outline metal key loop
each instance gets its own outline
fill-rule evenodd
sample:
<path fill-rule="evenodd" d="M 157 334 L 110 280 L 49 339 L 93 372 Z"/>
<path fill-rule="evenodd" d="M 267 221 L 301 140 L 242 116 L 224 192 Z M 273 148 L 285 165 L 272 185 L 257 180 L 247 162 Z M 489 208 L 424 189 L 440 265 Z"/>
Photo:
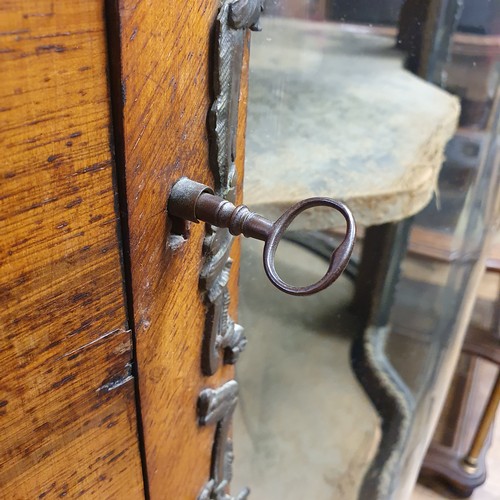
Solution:
<path fill-rule="evenodd" d="M 183 177 L 172 187 L 167 209 L 170 215 L 197 223 L 202 221 L 218 227 L 227 228 L 232 235 L 236 236 L 242 234 L 247 237 L 258 239 L 265 242 L 263 257 L 264 269 L 269 279 L 279 290 L 292 295 L 301 296 L 314 294 L 330 286 L 341 274 L 347 265 L 351 256 L 356 236 L 356 227 L 353 215 L 347 206 L 339 201 L 324 197 L 316 197 L 302 200 L 291 207 L 280 217 L 274 223 L 263 217 L 251 211 L 244 205 L 236 206 L 230 202 L 213 194 L 213 190 L 207 186 Z M 275 257 L 278 246 L 286 230 L 297 216 L 309 208 L 324 206 L 332 208 L 340 213 L 346 221 L 346 233 L 344 239 L 331 255 L 328 269 L 324 276 L 315 283 L 307 286 L 293 286 L 288 284 L 280 278 L 275 268 Z"/>

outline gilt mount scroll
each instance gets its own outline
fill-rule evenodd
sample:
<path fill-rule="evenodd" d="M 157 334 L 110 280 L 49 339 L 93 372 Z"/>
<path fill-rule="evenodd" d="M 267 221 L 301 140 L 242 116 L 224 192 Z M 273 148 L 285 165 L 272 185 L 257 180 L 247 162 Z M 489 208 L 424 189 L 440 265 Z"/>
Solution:
<path fill-rule="evenodd" d="M 216 38 L 215 47 L 213 82 L 214 101 L 209 113 L 208 122 L 210 142 L 210 165 L 214 178 L 215 192 L 224 198 L 234 200 L 236 172 L 235 162 L 240 86 L 246 29 L 258 30 L 258 20 L 262 7 L 262 0 L 225 0 L 222 5 L 216 18 L 215 34 Z M 227 285 L 231 263 L 229 254 L 233 238 L 227 230 L 207 225 L 207 233 L 203 245 L 204 263 L 200 276 L 200 288 L 204 297 L 207 314 L 202 348 L 201 365 L 202 372 L 206 375 L 213 375 L 219 367 L 221 357 L 224 363 L 234 364 L 246 344 L 243 329 L 229 317 L 228 310 L 230 299 Z"/>
<path fill-rule="evenodd" d="M 208 120 L 210 143 L 210 166 L 214 178 L 215 192 L 223 198 L 234 201 L 236 173 L 235 161 L 241 74 L 247 29 L 257 30 L 263 0 L 224 0 L 217 16 L 215 30 L 215 53 L 213 83 L 214 101 L 209 113 Z M 235 363 L 246 344 L 243 328 L 231 319 L 228 312 L 230 300 L 228 282 L 232 262 L 229 256 L 233 238 L 227 228 L 220 228 L 207 224 L 203 248 L 204 259 L 199 282 L 206 309 L 206 319 L 202 344 L 201 369 L 204 375 L 214 375 L 222 361 L 229 364 Z M 199 426 L 216 425 L 210 471 L 210 478 L 200 492 L 197 500 L 245 500 L 250 490 L 245 489 L 235 497 L 229 496 L 228 489 L 232 474 L 233 454 L 229 431 L 238 396 L 238 383 L 232 379 L 217 389 L 204 389 L 198 397 L 198 410 Z"/>
<path fill-rule="evenodd" d="M 198 417 L 200 426 L 216 425 L 212 456 L 210 479 L 200 493 L 197 500 L 245 500 L 250 493 L 247 487 L 235 497 L 230 496 L 227 491 L 232 475 L 232 464 L 233 458 L 232 443 L 229 437 L 229 431 L 232 418 L 238 399 L 238 385 L 235 379 L 227 382 L 218 389 L 206 389 L 201 392 L 198 399 Z"/>
<path fill-rule="evenodd" d="M 204 375 L 211 375 L 215 373 L 220 364 L 222 351 L 222 361 L 227 364 L 234 364 L 237 360 L 240 353 L 246 346 L 246 339 L 243 333 L 243 328 L 231 319 L 228 312 L 230 300 L 228 286 L 227 287 L 232 261 L 229 256 L 232 241 L 232 237 L 227 229 L 221 229 L 208 225 L 203 245 L 204 263 L 200 276 L 200 286 L 203 292 L 206 309 L 206 318 L 202 345 L 201 368 Z"/>
<path fill-rule="evenodd" d="M 259 31 L 258 19 L 263 8 L 263 0 L 226 0 L 222 5 L 216 20 L 216 51 L 214 64 L 213 87 L 215 99 L 209 114 L 209 130 L 211 142 L 210 149 L 210 160 L 215 182 L 215 194 L 234 202 L 235 163 L 236 135 L 238 120 L 238 113 L 243 55 L 247 29 Z"/>

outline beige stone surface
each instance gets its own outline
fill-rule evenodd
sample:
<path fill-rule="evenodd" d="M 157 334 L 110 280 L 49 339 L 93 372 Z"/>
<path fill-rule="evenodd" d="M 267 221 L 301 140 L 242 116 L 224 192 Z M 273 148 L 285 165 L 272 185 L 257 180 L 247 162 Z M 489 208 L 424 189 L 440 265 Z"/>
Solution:
<path fill-rule="evenodd" d="M 246 156 L 245 203 L 265 216 L 276 218 L 290 205 L 306 197 L 325 196 L 341 199 L 350 205 L 359 224 L 367 226 L 401 219 L 416 213 L 428 203 L 435 189 L 446 143 L 455 130 L 459 111 L 458 99 L 402 69 L 401 54 L 394 49 L 392 39 L 344 31 L 338 25 L 305 21 L 264 18 L 263 32 L 252 37 Z M 298 228 L 323 229 L 339 224 L 332 211 L 316 212 L 312 210 L 302 217 Z"/>
<path fill-rule="evenodd" d="M 240 391 L 240 399 L 234 419 L 234 474 L 231 491 L 235 494 L 245 486 L 251 487 L 251 498 L 258 500 L 356 500 L 361 481 L 374 454 L 380 436 L 379 418 L 357 381 L 350 367 L 350 346 L 353 334 L 361 325 L 347 309 L 352 295 L 352 283 L 343 276 L 329 289 L 310 297 L 293 297 L 276 290 L 265 277 L 261 264 L 262 243 L 245 239 L 240 282 L 240 321 L 243 325 L 249 342 L 236 367 Z M 278 252 L 278 271 L 293 283 L 305 284 L 320 277 L 325 265 L 323 260 L 300 248 L 285 241 Z"/>

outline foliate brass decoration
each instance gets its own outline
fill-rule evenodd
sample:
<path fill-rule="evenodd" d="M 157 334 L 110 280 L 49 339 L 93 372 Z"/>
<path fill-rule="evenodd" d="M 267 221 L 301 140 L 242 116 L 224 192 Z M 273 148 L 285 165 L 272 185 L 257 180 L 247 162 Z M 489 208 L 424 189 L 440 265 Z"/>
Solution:
<path fill-rule="evenodd" d="M 224 198 L 234 200 L 236 175 L 235 160 L 236 135 L 238 123 L 238 110 L 244 47 L 247 29 L 258 29 L 257 24 L 264 0 L 223 0 L 216 21 L 215 31 L 216 35 L 213 86 L 215 99 L 209 113 L 208 122 L 210 142 L 210 164 L 213 175 L 216 193 Z M 233 237 L 228 230 L 207 224 L 207 230 L 203 245 L 204 260 L 199 283 L 206 307 L 206 321 L 202 345 L 201 368 L 204 375 L 215 374 L 222 356 L 224 363 L 234 363 L 247 343 L 242 328 L 231 319 L 228 312 L 230 299 L 227 285 L 232 262 L 229 256 Z M 237 402 L 238 384 L 233 380 L 216 389 L 206 389 L 201 392 L 198 401 L 199 425 L 217 424 L 213 448 L 210 479 L 198 496 L 198 500 L 244 500 L 250 492 L 247 488 L 236 497 L 228 496 L 227 490 L 232 474 L 232 445 L 228 435 L 231 419 Z"/>
<path fill-rule="evenodd" d="M 231 421 L 238 399 L 238 385 L 235 379 L 227 382 L 218 389 L 204 389 L 200 394 L 198 400 L 198 417 L 200 426 L 216 425 L 215 438 L 212 453 L 212 459 L 210 473 L 210 479 L 198 495 L 198 500 L 245 500 L 250 493 L 247 487 L 235 497 L 230 496 L 227 491 L 232 475 L 232 464 L 233 458 L 232 443 L 229 437 L 229 432 Z"/>
<path fill-rule="evenodd" d="M 234 200 L 235 161 L 236 135 L 238 120 L 238 110 L 244 47 L 247 29 L 259 31 L 258 20 L 263 7 L 263 0 L 225 0 L 222 5 L 216 20 L 216 52 L 213 79 L 213 90 L 216 97 L 209 114 L 209 129 L 211 140 L 210 159 L 215 181 L 215 193 L 227 199 Z"/>
<path fill-rule="evenodd" d="M 262 6 L 262 0 L 224 0 L 217 16 L 215 31 L 215 54 L 213 84 L 215 99 L 209 113 L 208 122 L 210 142 L 210 165 L 214 178 L 216 192 L 224 198 L 235 200 L 236 169 L 235 164 L 236 132 L 238 125 L 238 109 L 245 37 L 247 28 L 256 29 Z M 246 344 L 243 328 L 231 319 L 228 312 L 230 299 L 227 285 L 232 262 L 229 255 L 233 238 L 228 230 L 207 224 L 207 230 L 203 245 L 204 262 L 200 275 L 200 287 L 206 307 L 206 318 L 202 345 L 201 368 L 204 375 L 213 375 L 219 366 L 221 357 L 225 363 L 235 363 Z M 233 379 L 217 389 L 204 389 L 198 399 L 199 425 L 216 425 L 210 473 L 210 479 L 198 496 L 198 500 L 244 500 L 249 493 L 247 488 L 236 497 L 230 497 L 227 491 L 232 474 L 233 451 L 231 441 L 227 435 L 238 397 L 238 384 Z"/>
<path fill-rule="evenodd" d="M 243 333 L 243 328 L 232 320 L 229 315 L 228 310 L 230 299 L 227 285 L 232 261 L 229 257 L 232 237 L 227 229 L 221 229 L 209 225 L 203 246 L 205 261 L 200 276 L 200 284 L 206 307 L 206 318 L 202 346 L 201 367 L 204 375 L 213 375 L 219 367 L 222 353 L 223 362 L 227 364 L 234 364 L 238 359 L 240 352 L 246 347 L 246 339 Z"/>
<path fill-rule="evenodd" d="M 216 49 L 213 78 L 213 90 L 215 99 L 209 113 L 208 125 L 210 140 L 210 164 L 214 179 L 216 192 L 224 198 L 235 199 L 234 184 L 236 178 L 235 159 L 236 136 L 238 121 L 238 110 L 244 47 L 247 29 L 258 30 L 258 20 L 262 7 L 262 0 L 227 0 L 222 3 L 216 21 Z M 230 233 L 225 229 L 207 226 L 207 232 L 203 246 L 205 259 L 200 276 L 200 287 L 203 294 L 207 312 L 202 348 L 201 367 L 204 375 L 211 375 L 215 373 L 222 357 L 224 363 L 234 364 L 246 344 L 243 329 L 229 317 L 228 310 L 230 299 L 227 285 L 231 263 L 229 256 L 232 240 Z"/>

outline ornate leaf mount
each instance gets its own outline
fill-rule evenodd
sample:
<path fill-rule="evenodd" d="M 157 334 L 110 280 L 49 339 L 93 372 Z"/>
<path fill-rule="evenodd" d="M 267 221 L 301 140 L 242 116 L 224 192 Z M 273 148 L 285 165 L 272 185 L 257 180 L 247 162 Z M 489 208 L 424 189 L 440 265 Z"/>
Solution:
<path fill-rule="evenodd" d="M 234 380 L 230 380 L 217 389 L 204 389 L 200 394 L 198 400 L 198 415 L 200 426 L 216 424 L 215 438 L 212 453 L 212 459 L 210 475 L 211 479 L 207 482 L 198 496 L 198 500 L 243 500 L 247 498 L 250 491 L 246 488 L 235 497 L 229 496 L 226 492 L 232 477 L 232 468 L 233 456 L 232 443 L 229 437 L 229 429 L 231 421 L 238 399 L 238 383 Z"/>
<path fill-rule="evenodd" d="M 234 202 L 235 157 L 236 135 L 238 120 L 238 111 L 241 75 L 246 29 L 260 30 L 258 24 L 259 15 L 263 8 L 263 0 L 226 0 L 221 7 L 216 22 L 216 47 L 217 51 L 215 59 L 213 81 L 213 90 L 216 97 L 209 114 L 208 124 L 211 141 L 210 154 L 211 167 L 215 182 L 215 193 Z"/>
<path fill-rule="evenodd" d="M 243 327 L 235 323 L 230 317 L 228 311 L 230 301 L 229 292 L 227 287 L 232 261 L 229 256 L 232 241 L 232 237 L 227 229 L 222 229 L 208 226 L 207 233 L 204 243 L 204 251 L 205 261 L 200 276 L 200 287 L 203 293 L 206 310 L 206 319 L 202 345 L 201 366 L 203 374 L 211 375 L 216 372 L 220 364 L 221 358 L 220 351 L 223 351 L 223 362 L 227 364 L 234 364 L 245 347 L 247 342 L 243 332 Z"/>
<path fill-rule="evenodd" d="M 259 22 L 260 15 L 264 8 L 264 0 L 236 0 L 230 4 L 230 9 L 229 22 L 234 29 L 245 29 L 249 28 L 253 31 L 262 31 Z"/>
<path fill-rule="evenodd" d="M 209 113 L 208 120 L 210 143 L 210 165 L 214 177 L 215 193 L 234 202 L 236 173 L 235 160 L 241 75 L 246 29 L 259 30 L 258 21 L 263 8 L 263 0 L 223 0 L 216 21 L 216 51 L 214 63 L 213 88 L 215 99 Z M 227 313 L 230 300 L 228 286 L 229 274 L 232 262 L 229 255 L 233 238 L 227 229 L 220 229 L 207 225 L 207 232 L 204 242 L 204 261 L 199 281 L 207 312 L 202 348 L 201 367 L 204 375 L 213 375 L 218 368 L 221 360 L 220 351 L 224 363 L 234 364 L 247 343 L 241 326 L 235 323 Z M 232 475 L 233 454 L 231 441 L 228 436 L 230 424 L 238 398 L 238 384 L 233 379 L 217 389 L 204 389 L 198 397 L 198 416 L 200 426 L 216 424 L 215 438 L 213 446 L 210 478 L 198 496 L 198 500 L 244 500 L 249 496 L 249 490 L 245 489 L 235 497 L 230 496 L 227 491 Z"/>

